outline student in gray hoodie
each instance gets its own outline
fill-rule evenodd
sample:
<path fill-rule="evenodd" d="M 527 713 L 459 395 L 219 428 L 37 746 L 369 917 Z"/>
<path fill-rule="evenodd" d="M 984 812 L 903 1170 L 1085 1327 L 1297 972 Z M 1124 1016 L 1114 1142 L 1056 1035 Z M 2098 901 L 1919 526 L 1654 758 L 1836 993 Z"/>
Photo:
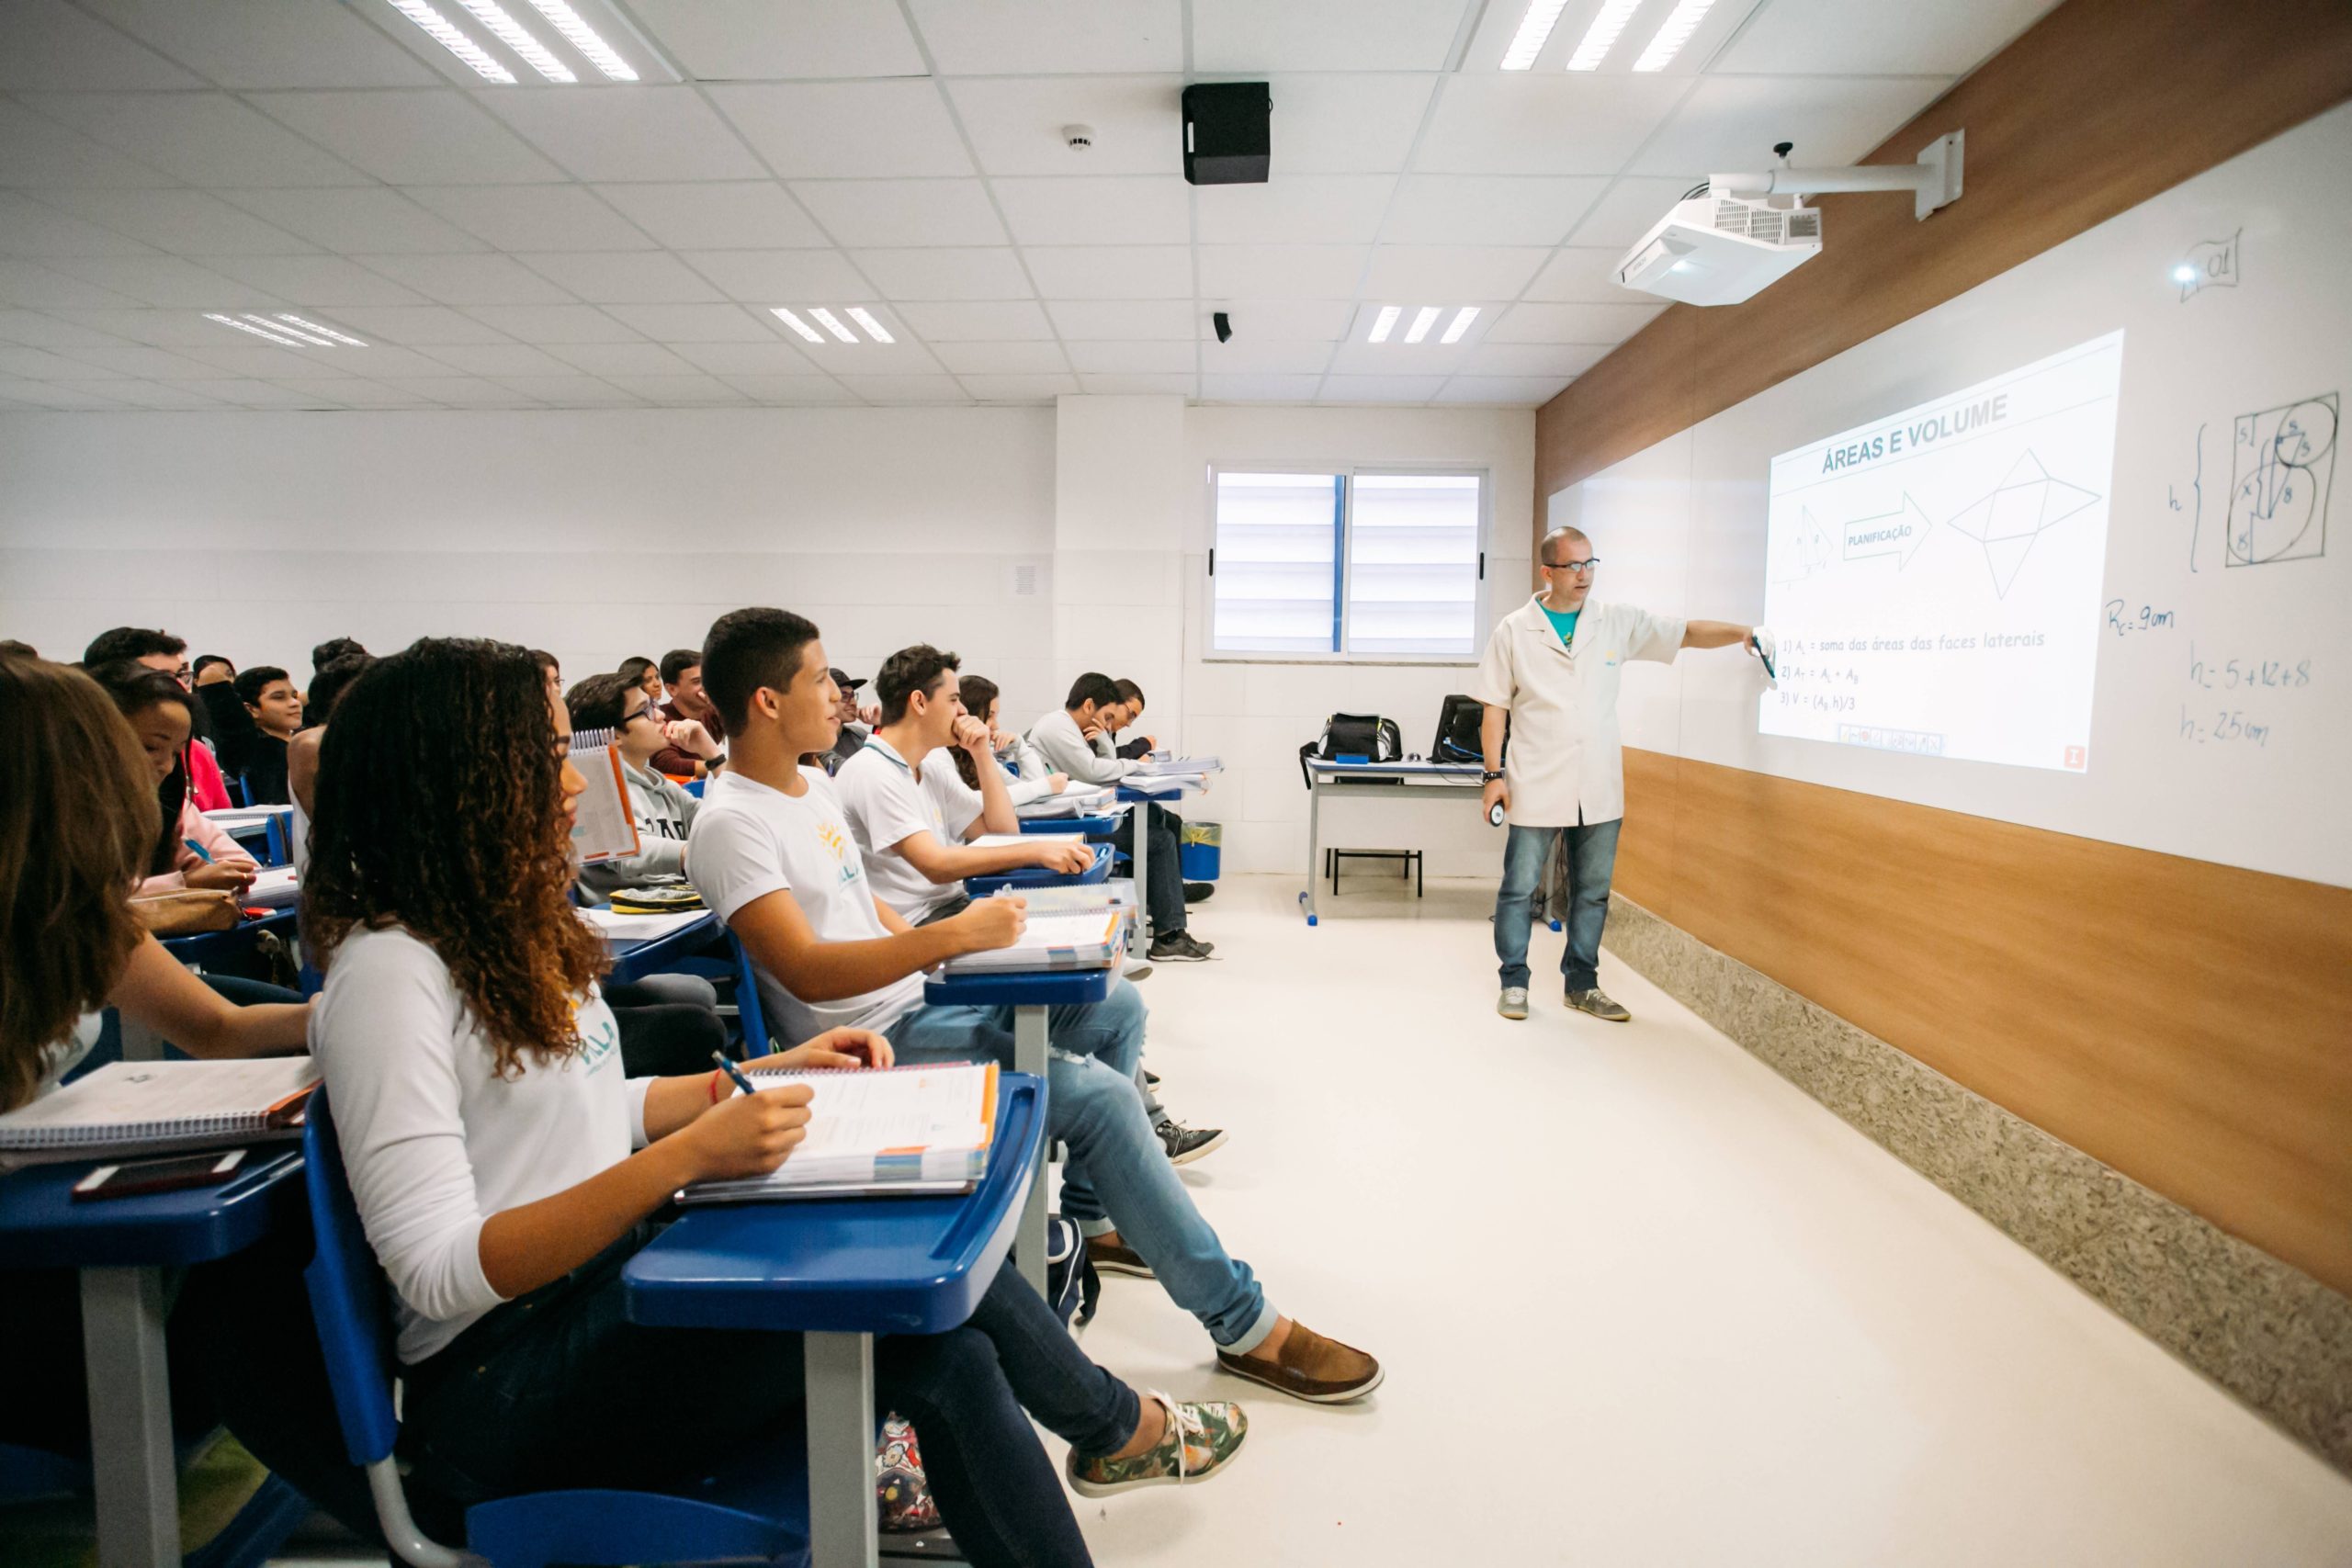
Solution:
<path fill-rule="evenodd" d="M 670 743 L 643 687 L 616 672 L 588 676 L 571 687 L 565 696 L 575 730 L 611 729 L 641 845 L 638 855 L 582 866 L 579 880 L 583 889 L 599 897 L 608 897 L 616 890 L 640 885 L 651 876 L 685 873 L 688 831 L 700 801 L 653 768 L 651 760 Z"/>

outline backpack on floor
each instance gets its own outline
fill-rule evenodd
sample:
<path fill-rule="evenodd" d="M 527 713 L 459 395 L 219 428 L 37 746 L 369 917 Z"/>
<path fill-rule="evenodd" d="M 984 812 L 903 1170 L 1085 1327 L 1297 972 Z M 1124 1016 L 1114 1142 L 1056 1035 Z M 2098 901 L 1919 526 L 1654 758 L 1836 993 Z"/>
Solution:
<path fill-rule="evenodd" d="M 1071 1326 L 1073 1316 L 1080 1325 L 1092 1322 L 1101 1294 L 1101 1278 L 1085 1249 L 1084 1239 L 1077 1224 L 1057 1213 L 1049 1215 L 1046 1224 L 1046 1302 L 1066 1328 Z"/>
<path fill-rule="evenodd" d="M 1329 716 L 1320 739 L 1302 745 L 1299 751 L 1303 779 L 1308 779 L 1306 762 L 1310 758 L 1329 761 L 1342 757 L 1354 757 L 1375 762 L 1396 761 L 1404 758 L 1400 729 L 1394 720 L 1375 716 L 1336 714 Z"/>
<path fill-rule="evenodd" d="M 1429 755 L 1431 761 L 1484 765 L 1481 729 L 1485 704 L 1465 694 L 1450 694 L 1444 698 L 1435 737 Z M 1507 759 L 1510 720 L 1506 711 L 1502 752 Z"/>

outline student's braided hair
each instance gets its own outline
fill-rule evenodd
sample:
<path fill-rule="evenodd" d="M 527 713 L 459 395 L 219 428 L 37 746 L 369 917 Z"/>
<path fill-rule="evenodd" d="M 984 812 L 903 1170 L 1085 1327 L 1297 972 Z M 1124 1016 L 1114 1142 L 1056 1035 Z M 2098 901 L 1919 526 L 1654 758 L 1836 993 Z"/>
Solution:
<path fill-rule="evenodd" d="M 424 639 L 368 667 L 342 694 L 322 744 L 311 857 L 303 884 L 306 937 L 326 962 L 352 930 L 401 926 L 436 952 L 481 1030 L 494 1044 L 500 1076 L 516 1077 L 525 1051 L 540 1066 L 579 1048 L 573 998 L 610 965 L 598 938 L 573 912 L 566 894 L 572 872 L 558 739 L 544 679 L 527 649 L 481 639 Z"/>

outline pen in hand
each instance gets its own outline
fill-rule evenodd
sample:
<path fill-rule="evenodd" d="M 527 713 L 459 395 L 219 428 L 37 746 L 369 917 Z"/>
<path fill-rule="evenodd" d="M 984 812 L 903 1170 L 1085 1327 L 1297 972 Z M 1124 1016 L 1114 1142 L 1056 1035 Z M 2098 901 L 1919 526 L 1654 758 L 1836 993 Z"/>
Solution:
<path fill-rule="evenodd" d="M 719 1051 L 715 1050 L 711 1053 L 714 1063 L 746 1094 L 755 1094 L 759 1091 L 743 1072 Z"/>

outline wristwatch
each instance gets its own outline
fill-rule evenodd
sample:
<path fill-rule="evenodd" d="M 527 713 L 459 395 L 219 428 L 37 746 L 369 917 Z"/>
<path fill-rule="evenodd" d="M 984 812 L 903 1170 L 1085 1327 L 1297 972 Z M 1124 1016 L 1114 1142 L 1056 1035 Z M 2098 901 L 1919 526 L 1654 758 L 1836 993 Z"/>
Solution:
<path fill-rule="evenodd" d="M 1483 771 L 1479 781 L 1483 784 L 1504 779 L 1506 775 L 1505 772 L 1500 770 Z"/>

